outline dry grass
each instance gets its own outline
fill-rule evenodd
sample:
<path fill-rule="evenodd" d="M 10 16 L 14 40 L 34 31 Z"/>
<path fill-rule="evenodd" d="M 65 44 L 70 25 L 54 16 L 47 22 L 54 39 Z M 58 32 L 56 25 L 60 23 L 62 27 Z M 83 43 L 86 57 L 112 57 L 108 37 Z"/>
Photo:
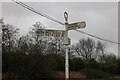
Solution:
<path fill-rule="evenodd" d="M 70 75 L 69 73 L 71 79 L 72 78 L 82 78 L 80 79 L 85 78 L 87 77 L 82 73 L 77 71 L 70 71 Z M 58 72 L 52 72 L 51 75 L 53 78 L 64 78 L 65 77 L 65 73 L 61 71 L 56 71 Z"/>

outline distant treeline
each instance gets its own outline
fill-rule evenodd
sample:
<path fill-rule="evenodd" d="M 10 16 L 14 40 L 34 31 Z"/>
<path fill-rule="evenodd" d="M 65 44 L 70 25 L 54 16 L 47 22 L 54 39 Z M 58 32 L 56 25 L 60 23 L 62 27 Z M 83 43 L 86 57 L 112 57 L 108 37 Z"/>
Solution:
<path fill-rule="evenodd" d="M 39 77 L 44 77 L 51 72 L 58 71 L 64 71 L 65 69 L 65 47 L 62 43 L 59 38 L 55 38 L 54 40 L 48 39 L 47 40 L 41 36 L 37 35 L 35 31 L 43 26 L 40 24 L 34 24 L 32 29 L 29 32 L 29 33 L 23 36 L 20 36 L 19 34 L 19 30 L 18 28 L 13 26 L 14 25 L 5 24 L 1 19 L 2 29 L 2 64 L 3 74 L 3 78 L 10 77 L 14 78 L 21 77 L 32 77 L 30 78 Z M 69 60 L 70 66 L 69 66 L 71 71 L 79 71 L 86 68 L 88 69 L 92 69 L 102 71 L 113 75 L 117 75 L 120 74 L 120 69 L 119 71 L 120 65 L 120 59 L 113 54 L 115 53 L 107 53 L 106 48 L 106 46 L 100 41 L 95 41 L 91 38 L 86 38 L 88 39 L 83 38 L 79 40 L 79 41 L 77 44 L 73 45 L 69 48 Z"/>

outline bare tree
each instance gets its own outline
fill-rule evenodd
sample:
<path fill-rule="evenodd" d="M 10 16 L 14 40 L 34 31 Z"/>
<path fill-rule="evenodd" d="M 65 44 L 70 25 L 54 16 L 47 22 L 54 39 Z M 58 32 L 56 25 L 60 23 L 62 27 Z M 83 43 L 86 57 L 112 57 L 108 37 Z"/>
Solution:
<path fill-rule="evenodd" d="M 97 42 L 97 43 L 90 38 L 84 39 L 84 38 L 78 41 L 80 42 L 78 43 L 74 46 L 73 47 L 73 48 L 76 54 L 77 52 L 78 56 L 85 60 L 88 60 L 93 59 L 97 60 L 100 54 L 103 53 L 104 53 L 105 47 L 104 46 L 101 42 Z"/>
<path fill-rule="evenodd" d="M 115 64 L 117 60 L 116 54 L 115 56 L 114 53 L 111 53 L 107 54 L 109 53 L 105 54 L 101 56 L 100 55 L 100 59 L 101 63 L 110 64 Z"/>
<path fill-rule="evenodd" d="M 12 51 L 14 49 L 16 41 L 17 41 L 19 34 L 19 28 L 16 27 L 12 25 L 6 24 L 5 26 L 4 22 L 1 29 L 2 29 L 2 47 L 3 51 Z"/>
<path fill-rule="evenodd" d="M 48 51 L 46 52 L 50 53 L 48 52 L 52 53 L 59 54 L 63 56 L 64 56 L 65 51 L 65 47 L 63 43 L 63 40 L 61 38 L 57 37 L 53 39 L 50 43 L 48 47 L 49 47 Z M 50 40 L 49 39 L 49 41 L 50 41 Z"/>
<path fill-rule="evenodd" d="M 64 52 L 64 51 L 63 47 L 64 49 L 61 39 L 58 37 L 54 37 L 46 36 L 42 36 L 37 33 L 38 29 L 44 29 L 45 28 L 43 24 L 39 22 L 36 22 L 33 26 L 32 30 L 29 32 L 29 34 L 31 38 L 32 39 L 34 44 L 35 44 L 36 50 L 37 53 L 42 52 L 40 53 L 47 55 L 45 54 L 52 53 L 60 53 Z"/>

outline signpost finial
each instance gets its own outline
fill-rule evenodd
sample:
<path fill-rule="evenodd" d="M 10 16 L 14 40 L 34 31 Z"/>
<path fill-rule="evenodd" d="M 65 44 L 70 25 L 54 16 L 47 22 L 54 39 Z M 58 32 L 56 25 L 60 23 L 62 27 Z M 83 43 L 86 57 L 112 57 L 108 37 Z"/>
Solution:
<path fill-rule="evenodd" d="M 68 20 L 68 13 L 66 12 L 64 12 L 64 16 L 66 23 Z"/>

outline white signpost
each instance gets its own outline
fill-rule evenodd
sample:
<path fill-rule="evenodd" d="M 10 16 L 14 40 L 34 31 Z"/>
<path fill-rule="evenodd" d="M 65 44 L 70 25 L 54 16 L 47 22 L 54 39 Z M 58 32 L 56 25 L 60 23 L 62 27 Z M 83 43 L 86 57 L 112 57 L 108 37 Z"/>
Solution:
<path fill-rule="evenodd" d="M 66 21 L 65 24 L 65 42 L 66 48 L 65 61 L 65 80 L 69 80 L 69 58 L 68 51 L 69 53 L 68 44 L 68 32 L 69 30 L 73 30 L 81 28 L 85 28 L 86 27 L 86 23 L 84 21 L 70 24 L 68 24 L 67 20 L 68 22 L 68 16 L 67 12 L 64 13 L 65 21 Z"/>
<path fill-rule="evenodd" d="M 44 29 L 39 29 L 35 32 L 41 36 L 46 36 L 51 37 L 49 36 L 56 37 L 62 37 L 64 40 L 64 45 L 66 45 L 66 49 L 65 60 L 65 79 L 68 80 L 69 80 L 69 58 L 68 51 L 69 53 L 68 45 L 70 45 L 70 41 L 71 41 L 68 37 L 68 32 L 69 30 L 73 30 L 83 28 L 87 27 L 86 26 L 86 25 L 85 21 L 78 22 L 69 24 L 68 24 L 67 20 L 68 22 L 68 16 L 67 12 L 64 13 L 65 21 L 66 21 L 65 24 L 65 30 L 58 30 Z"/>

